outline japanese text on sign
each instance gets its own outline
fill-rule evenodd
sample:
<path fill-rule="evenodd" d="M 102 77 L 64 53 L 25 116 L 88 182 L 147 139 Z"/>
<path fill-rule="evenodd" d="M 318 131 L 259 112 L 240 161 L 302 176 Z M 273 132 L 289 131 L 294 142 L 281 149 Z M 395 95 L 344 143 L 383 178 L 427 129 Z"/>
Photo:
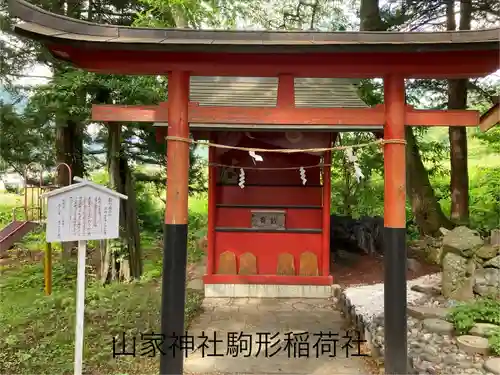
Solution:
<path fill-rule="evenodd" d="M 157 355 L 165 355 L 168 350 L 170 356 L 180 355 L 187 357 L 195 351 L 200 352 L 202 357 L 220 357 L 224 356 L 239 357 L 264 357 L 269 358 L 281 353 L 291 358 L 307 358 L 311 357 L 318 358 L 323 356 L 332 357 L 344 356 L 345 358 L 357 356 L 367 356 L 361 352 L 363 342 L 358 331 L 332 332 L 328 331 L 315 333 L 303 332 L 287 332 L 283 334 L 268 332 L 260 332 L 249 334 L 242 332 L 227 332 L 227 334 L 207 333 L 203 332 L 198 336 L 188 334 L 177 336 L 167 336 L 156 333 L 141 334 L 139 341 L 136 336 L 128 337 L 123 332 L 120 338 L 113 337 L 113 357 L 122 356 L 144 356 L 153 357 Z"/>
<path fill-rule="evenodd" d="M 118 228 L 119 220 L 119 198 L 107 194 L 96 190 L 90 187 L 83 187 L 74 191 L 69 191 L 50 197 L 48 201 L 47 240 L 49 242 L 62 241 L 60 242 L 69 241 L 117 238 L 119 234 Z"/>

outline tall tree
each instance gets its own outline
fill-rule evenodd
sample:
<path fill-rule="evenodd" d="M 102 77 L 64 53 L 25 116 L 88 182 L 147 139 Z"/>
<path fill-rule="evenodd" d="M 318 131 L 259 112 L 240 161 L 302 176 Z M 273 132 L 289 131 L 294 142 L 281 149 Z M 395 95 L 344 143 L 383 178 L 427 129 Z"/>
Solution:
<path fill-rule="evenodd" d="M 428 172 L 423 164 L 416 138 L 411 127 L 407 126 L 405 129 L 407 145 L 406 149 L 407 169 L 407 194 L 411 204 L 413 214 L 416 222 L 422 234 L 427 234 L 432 235 L 438 232 L 440 227 L 450 228 L 452 224 L 444 215 L 430 183 Z M 390 26 L 395 27 L 394 23 L 403 21 L 403 18 L 399 17 L 391 20 L 393 22 L 384 22 L 381 18 L 379 0 L 361 0 L 360 9 L 360 23 L 362 31 L 381 31 L 386 30 Z"/>
<path fill-rule="evenodd" d="M 451 175 L 450 187 L 451 195 L 451 219 L 456 222 L 462 224 L 467 224 L 469 220 L 469 187 L 467 157 L 467 130 L 463 127 L 449 127 Z M 448 109 L 467 109 L 467 95 L 468 79 L 448 80 Z M 460 0 L 460 19 L 459 30 L 470 30 L 471 26 L 472 8 L 472 0 Z M 455 4 L 454 0 L 447 0 L 447 29 L 452 31 L 456 30 L 455 11 Z"/>

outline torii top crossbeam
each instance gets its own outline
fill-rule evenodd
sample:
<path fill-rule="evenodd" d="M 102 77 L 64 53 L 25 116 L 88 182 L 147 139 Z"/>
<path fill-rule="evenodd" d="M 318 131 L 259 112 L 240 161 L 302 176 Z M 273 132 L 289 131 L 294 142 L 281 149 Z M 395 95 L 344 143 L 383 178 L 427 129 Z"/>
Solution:
<path fill-rule="evenodd" d="M 302 32 L 240 31 L 206 31 L 183 29 L 153 29 L 103 25 L 76 20 L 44 11 L 22 0 L 10 0 L 10 13 L 27 22 L 14 26 L 17 33 L 43 42 L 57 58 L 67 60 L 86 70 L 104 73 L 133 74 L 161 74 L 180 69 L 187 71 L 193 76 L 274 76 L 285 73 L 298 77 L 350 77 L 361 78 L 382 77 L 388 74 L 398 74 L 407 78 L 467 78 L 484 76 L 499 69 L 499 39 L 500 29 L 473 31 L 435 32 Z"/>

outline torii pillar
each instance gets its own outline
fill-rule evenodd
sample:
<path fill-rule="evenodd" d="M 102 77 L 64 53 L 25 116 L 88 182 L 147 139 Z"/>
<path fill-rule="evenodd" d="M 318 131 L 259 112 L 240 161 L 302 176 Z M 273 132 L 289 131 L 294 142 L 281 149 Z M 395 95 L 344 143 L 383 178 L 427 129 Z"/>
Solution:
<path fill-rule="evenodd" d="M 384 97 L 386 121 L 384 127 L 384 140 L 401 140 L 401 143 L 388 143 L 384 145 L 384 266 L 384 287 L 385 373 L 389 375 L 408 374 L 407 339 L 407 329 L 406 312 L 407 306 L 406 263 L 407 259 L 406 244 L 406 188 L 405 141 L 405 82 L 403 76 L 395 75 L 384 76 Z"/>
<path fill-rule="evenodd" d="M 176 375 L 183 374 L 183 364 L 184 356 L 182 350 L 179 350 L 180 340 L 185 334 L 184 320 L 186 267 L 187 261 L 188 203 L 189 146 L 187 142 L 168 139 L 167 144 L 167 183 L 163 258 L 161 314 L 161 332 L 164 337 L 160 366 L 160 375 Z M 189 138 L 188 110 L 190 77 L 188 72 L 181 71 L 171 71 L 168 77 L 168 135 L 174 137 Z"/>

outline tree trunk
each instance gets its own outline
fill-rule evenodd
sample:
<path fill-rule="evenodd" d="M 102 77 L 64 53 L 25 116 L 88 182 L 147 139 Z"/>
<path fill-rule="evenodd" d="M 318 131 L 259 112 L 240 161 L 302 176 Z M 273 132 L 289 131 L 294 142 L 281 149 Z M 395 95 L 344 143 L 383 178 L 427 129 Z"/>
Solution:
<path fill-rule="evenodd" d="M 360 6 L 360 31 L 384 31 L 388 28 L 386 26 L 382 21 L 380 16 L 379 1 L 377 0 L 362 0 Z"/>
<path fill-rule="evenodd" d="M 422 161 L 416 140 L 411 127 L 406 127 L 405 131 L 407 144 L 406 149 L 406 160 L 407 173 L 406 177 L 407 187 L 407 194 L 411 204 L 413 214 L 416 222 L 422 234 L 430 235 L 432 236 L 438 234 L 440 226 L 450 229 L 454 226 L 447 218 L 442 211 L 429 180 L 428 173 Z"/>
<path fill-rule="evenodd" d="M 411 127 L 406 127 L 406 138 L 407 142 L 406 151 L 407 193 L 415 220 L 422 234 L 431 235 L 438 233 L 440 227 L 451 228 L 452 224 L 448 218 L 444 215 L 430 183 L 428 173 L 422 161 L 416 140 Z M 380 15 L 378 0 L 362 0 L 360 9 L 361 19 L 361 31 L 383 31 L 387 28 L 382 21 Z"/>
<path fill-rule="evenodd" d="M 60 118 L 56 120 L 56 155 L 57 163 L 65 163 L 70 167 L 72 176 L 84 177 L 83 146 L 83 127 L 79 123 L 69 119 L 62 119 Z M 55 12 L 69 16 L 73 18 L 79 18 L 81 11 L 81 4 L 74 0 L 66 0 L 66 13 L 64 10 L 64 5 L 65 1 L 62 0 L 57 3 Z M 62 166 L 58 169 L 57 178 L 57 185 L 62 186 L 66 186 L 72 183 L 70 180 L 69 172 L 66 167 Z M 63 260 L 70 258 L 77 248 L 77 242 L 66 242 L 62 244 L 63 250 L 62 254 Z M 54 76 L 62 73 L 61 64 L 54 64 Z"/>
<path fill-rule="evenodd" d="M 467 149 L 467 135 L 466 128 L 462 127 L 449 127 L 450 154 L 451 174 L 450 172 L 451 208 L 451 219 L 457 223 L 462 224 L 468 224 L 469 220 L 469 191 Z M 468 79 L 448 80 L 448 109 L 466 109 L 467 105 L 467 93 Z M 460 3 L 460 30 L 470 30 L 472 7 L 471 0 L 462 0 Z M 452 31 L 456 29 L 454 5 L 454 1 L 448 1 L 447 6 L 447 29 Z"/>
<path fill-rule="evenodd" d="M 137 219 L 136 200 L 134 184 L 131 171 L 126 158 L 122 153 L 121 142 L 121 125 L 114 124 L 108 126 L 108 168 L 111 186 L 117 191 L 128 196 L 128 200 L 121 200 L 120 213 L 120 239 L 116 240 L 110 240 L 102 244 L 101 251 L 101 282 L 104 283 L 111 281 L 129 281 L 132 279 L 138 279 L 142 274 L 142 261 L 140 243 L 139 227 Z"/>

